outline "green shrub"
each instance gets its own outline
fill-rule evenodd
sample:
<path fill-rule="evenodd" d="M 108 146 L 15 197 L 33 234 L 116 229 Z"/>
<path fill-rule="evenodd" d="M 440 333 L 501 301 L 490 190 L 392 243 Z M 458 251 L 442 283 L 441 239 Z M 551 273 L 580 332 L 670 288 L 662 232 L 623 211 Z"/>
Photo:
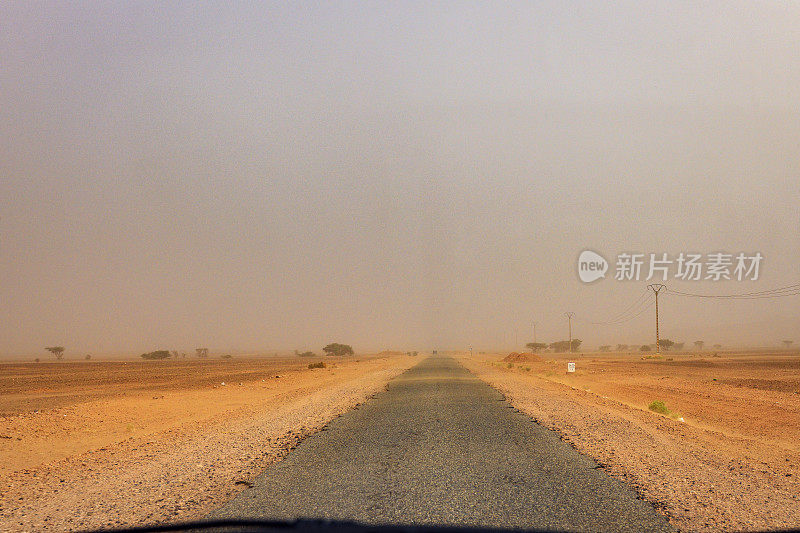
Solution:
<path fill-rule="evenodd" d="M 657 413 L 666 415 L 670 413 L 669 409 L 667 407 L 663 401 L 658 400 L 651 402 L 648 407 L 648 409 Z"/>
<path fill-rule="evenodd" d="M 308 364 L 308 369 L 323 368 L 327 367 L 325 363 L 320 361 L 321 362 L 316 363 L 312 363 Z"/>

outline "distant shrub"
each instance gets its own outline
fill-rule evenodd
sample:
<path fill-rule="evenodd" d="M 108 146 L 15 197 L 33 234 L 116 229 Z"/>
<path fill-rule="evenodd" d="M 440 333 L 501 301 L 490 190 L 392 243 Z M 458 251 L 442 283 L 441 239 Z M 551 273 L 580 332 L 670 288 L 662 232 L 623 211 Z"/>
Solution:
<path fill-rule="evenodd" d="M 156 360 L 165 359 L 170 357 L 170 352 L 166 350 L 158 350 L 152 352 L 141 354 L 141 358 L 148 360 Z"/>
<path fill-rule="evenodd" d="M 644 345 L 640 346 L 640 351 L 651 351 L 652 349 L 650 345 Z"/>
<path fill-rule="evenodd" d="M 657 413 L 666 415 L 670 413 L 669 409 L 668 409 L 663 401 L 658 400 L 650 403 L 648 409 Z"/>
<path fill-rule="evenodd" d="M 232 357 L 232 355 L 230 354 L 226 354 L 219 356 L 223 359 L 231 359 Z"/>
<path fill-rule="evenodd" d="M 91 356 L 90 354 L 86 354 L 85 359 L 85 360 L 89 361 L 87 360 L 91 360 Z"/>
<path fill-rule="evenodd" d="M 353 348 L 349 345 L 337 343 L 333 343 L 326 345 L 323 349 L 326 355 L 337 356 L 353 355 L 354 353 Z"/>
<path fill-rule="evenodd" d="M 315 357 L 316 355 L 314 352 L 310 351 L 305 351 L 307 352 L 298 353 L 296 354 L 300 357 Z"/>
<path fill-rule="evenodd" d="M 513 365 L 512 363 L 508 363 L 507 368 L 511 369 L 512 367 L 513 369 Z"/>
<path fill-rule="evenodd" d="M 65 350 L 65 348 L 61 346 L 55 346 L 51 347 L 46 347 L 45 350 L 52 353 L 56 358 L 57 360 L 61 360 L 63 358 L 63 354 Z"/>
<path fill-rule="evenodd" d="M 326 364 L 324 362 L 320 361 L 320 362 L 308 364 L 308 369 L 323 368 L 327 367 L 326 366 Z"/>

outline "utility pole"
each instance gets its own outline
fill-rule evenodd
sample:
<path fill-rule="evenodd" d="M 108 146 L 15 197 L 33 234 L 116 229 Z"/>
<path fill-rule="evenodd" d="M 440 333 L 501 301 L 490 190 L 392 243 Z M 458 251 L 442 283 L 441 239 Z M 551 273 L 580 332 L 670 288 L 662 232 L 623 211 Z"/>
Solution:
<path fill-rule="evenodd" d="M 568 318 L 569 332 L 569 352 L 573 352 L 572 338 L 571 325 L 571 319 L 574 317 L 575 313 L 573 312 L 567 312 L 563 314 Z"/>
<path fill-rule="evenodd" d="M 658 296 L 660 291 L 667 287 L 663 284 L 648 284 L 648 289 L 652 290 L 655 294 L 655 310 L 656 332 L 656 351 L 660 356 L 660 344 L 659 327 L 658 304 Z"/>

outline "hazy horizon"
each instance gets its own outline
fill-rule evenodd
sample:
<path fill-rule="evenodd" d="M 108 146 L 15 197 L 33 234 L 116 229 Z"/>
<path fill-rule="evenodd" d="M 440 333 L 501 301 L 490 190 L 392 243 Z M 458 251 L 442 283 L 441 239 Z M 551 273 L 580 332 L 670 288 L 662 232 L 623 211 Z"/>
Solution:
<path fill-rule="evenodd" d="M 648 282 L 614 281 L 613 260 L 619 253 L 761 253 L 764 257 L 758 281 L 665 281 L 670 288 L 705 294 L 736 294 L 800 284 L 800 5 L 735 3 L 587 3 L 491 4 L 357 3 L 248 5 L 164 3 L 11 4 L 0 5 L 0 302 L 0 358 L 45 353 L 43 346 L 63 345 L 68 354 L 128 353 L 207 346 L 221 351 L 318 350 L 330 341 L 351 344 L 358 351 L 456 349 L 522 349 L 536 323 L 537 341 L 567 339 L 566 311 L 576 312 L 572 333 L 588 347 L 654 342 L 652 309 L 620 325 L 601 325 L 636 303 Z M 747 300 L 706 300 L 665 295 L 659 300 L 662 338 L 739 346 L 776 346 L 785 338 L 800 344 L 800 296 Z M 577 256 L 589 248 L 613 263 L 606 279 L 584 285 L 576 273 Z"/>

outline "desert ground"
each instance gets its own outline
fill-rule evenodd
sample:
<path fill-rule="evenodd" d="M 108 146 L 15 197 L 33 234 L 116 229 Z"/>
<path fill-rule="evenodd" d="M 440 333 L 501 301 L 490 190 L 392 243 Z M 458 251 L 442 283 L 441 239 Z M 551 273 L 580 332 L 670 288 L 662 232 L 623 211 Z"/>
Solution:
<path fill-rule="evenodd" d="M 385 389 L 388 382 L 424 359 L 393 352 L 370 356 L 311 358 L 258 358 L 22 363 L 0 364 L 0 531 L 64 531 L 201 518 L 248 487 L 268 467 L 285 456 L 301 440 Z M 501 392 L 512 405 L 595 461 L 610 475 L 627 483 L 682 531 L 761 530 L 800 526 L 800 356 L 799 352 L 726 354 L 690 353 L 643 356 L 637 353 L 524 354 L 507 361 L 508 354 L 456 354 L 456 361 Z M 665 412 L 655 412 L 648 407 L 655 401 L 664 402 Z M 307 364 L 324 360 L 326 368 L 309 369 Z M 567 373 L 567 361 L 576 362 L 576 373 Z"/>
<path fill-rule="evenodd" d="M 301 439 L 384 388 L 388 381 L 417 362 L 417 356 L 388 355 L 363 357 L 210 359 L 147 361 L 68 362 L 0 364 L 0 531 L 64 531 L 199 518 L 249 484 L 251 479 L 271 463 L 281 458 Z M 309 369 L 307 364 L 324 360 L 326 368 Z"/>
<path fill-rule="evenodd" d="M 551 354 L 507 358 L 508 354 L 461 356 L 460 361 L 475 374 L 502 392 L 513 404 L 541 424 L 556 431 L 581 452 L 594 458 L 611 474 L 636 487 L 640 494 L 661 509 L 679 530 L 762 530 L 800 526 L 800 354 L 794 352 L 724 354 L 700 353 L 649 355 L 613 353 Z M 648 407 L 655 401 L 663 402 L 668 412 L 658 414 Z M 567 361 L 576 362 L 576 372 L 567 373 Z"/>

